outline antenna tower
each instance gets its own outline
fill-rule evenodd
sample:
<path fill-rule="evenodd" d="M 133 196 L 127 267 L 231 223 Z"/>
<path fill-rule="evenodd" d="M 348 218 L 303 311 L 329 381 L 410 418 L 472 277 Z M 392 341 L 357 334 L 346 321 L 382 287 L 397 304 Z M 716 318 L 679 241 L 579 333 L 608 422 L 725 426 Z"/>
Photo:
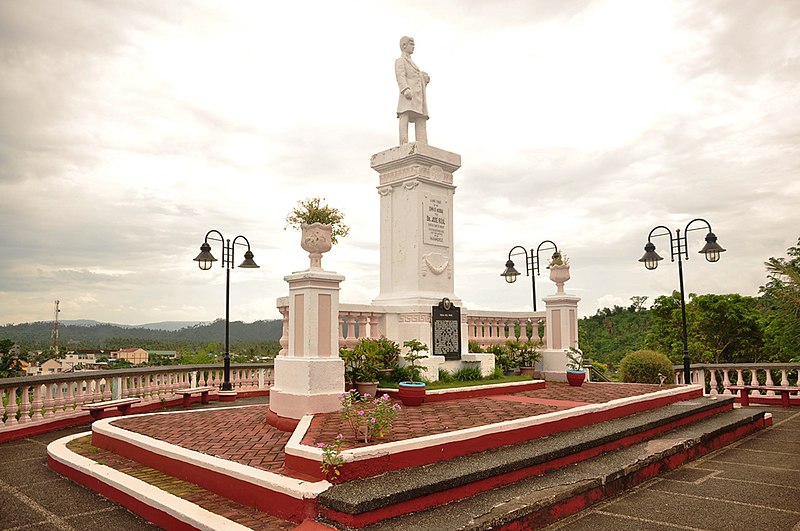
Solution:
<path fill-rule="evenodd" d="M 59 307 L 60 301 L 55 299 L 54 304 L 54 319 L 52 327 L 51 338 L 51 349 L 54 351 L 56 358 L 59 354 L 59 314 L 60 310 Z"/>

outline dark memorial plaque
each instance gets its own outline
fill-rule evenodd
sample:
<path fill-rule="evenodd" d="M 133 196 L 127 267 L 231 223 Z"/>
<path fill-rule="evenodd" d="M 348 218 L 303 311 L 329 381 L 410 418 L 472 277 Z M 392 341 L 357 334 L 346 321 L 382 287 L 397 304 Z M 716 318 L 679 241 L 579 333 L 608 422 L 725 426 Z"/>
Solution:
<path fill-rule="evenodd" d="M 461 321 L 460 308 L 453 305 L 449 299 L 445 298 L 436 306 L 432 307 L 432 340 L 433 345 L 432 354 L 444 356 L 446 360 L 461 360 Z"/>

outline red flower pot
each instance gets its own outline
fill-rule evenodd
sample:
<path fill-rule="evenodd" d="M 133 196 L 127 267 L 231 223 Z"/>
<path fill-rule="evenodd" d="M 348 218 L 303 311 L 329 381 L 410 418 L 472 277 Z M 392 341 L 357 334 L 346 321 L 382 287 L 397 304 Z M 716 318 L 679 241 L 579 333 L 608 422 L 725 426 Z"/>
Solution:
<path fill-rule="evenodd" d="M 584 381 L 586 376 L 585 371 L 575 371 L 569 370 L 566 372 L 567 380 L 570 386 L 576 386 L 580 387 Z"/>
<path fill-rule="evenodd" d="M 426 384 L 419 382 L 407 382 L 399 382 L 399 396 L 402 402 L 406 406 L 420 406 L 424 400 L 426 392 Z"/>

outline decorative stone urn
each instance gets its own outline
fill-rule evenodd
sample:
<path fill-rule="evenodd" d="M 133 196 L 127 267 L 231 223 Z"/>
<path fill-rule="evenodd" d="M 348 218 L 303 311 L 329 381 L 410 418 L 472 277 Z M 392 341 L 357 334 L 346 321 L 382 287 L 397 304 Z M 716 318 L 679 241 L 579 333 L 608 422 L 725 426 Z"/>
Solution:
<path fill-rule="evenodd" d="M 301 247 L 309 253 L 310 265 L 310 270 L 322 270 L 321 263 L 322 254 L 331 250 L 332 246 L 332 226 L 328 224 L 316 223 L 301 225 Z"/>
<path fill-rule="evenodd" d="M 564 294 L 564 283 L 570 279 L 570 267 L 568 263 L 564 265 L 549 265 L 550 272 L 549 277 L 556 285 L 558 294 Z"/>

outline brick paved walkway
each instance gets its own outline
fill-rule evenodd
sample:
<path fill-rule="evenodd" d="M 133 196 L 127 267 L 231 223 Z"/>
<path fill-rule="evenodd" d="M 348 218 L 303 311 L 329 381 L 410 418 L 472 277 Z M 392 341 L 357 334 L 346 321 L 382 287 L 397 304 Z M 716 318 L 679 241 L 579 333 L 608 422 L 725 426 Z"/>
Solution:
<path fill-rule="evenodd" d="M 380 443 L 402 440 L 528 417 L 571 408 L 586 403 L 597 403 L 649 393 L 660 390 L 658 385 L 587 383 L 579 388 L 549 381 L 545 389 L 510 394 L 423 404 L 419 407 L 405 407 L 398 413 L 391 431 Z M 283 472 L 284 458 L 283 448 L 291 435 L 265 424 L 268 406 L 251 406 L 242 408 L 191 412 L 120 419 L 112 422 L 116 426 L 189 449 L 273 472 Z M 366 446 L 364 442 L 357 442 L 349 435 L 347 426 L 337 413 L 316 415 L 303 440 L 304 444 L 312 445 L 322 441 L 331 441 L 339 433 L 346 434 L 344 449 Z"/>
<path fill-rule="evenodd" d="M 297 524 L 287 521 L 257 510 L 234 502 L 224 497 L 208 491 L 194 484 L 172 477 L 152 468 L 147 467 L 109 451 L 96 448 L 91 445 L 91 435 L 71 441 L 67 446 L 72 451 L 159 488 L 164 491 L 193 503 L 209 511 L 245 526 L 255 531 L 288 531 L 296 528 Z"/>

